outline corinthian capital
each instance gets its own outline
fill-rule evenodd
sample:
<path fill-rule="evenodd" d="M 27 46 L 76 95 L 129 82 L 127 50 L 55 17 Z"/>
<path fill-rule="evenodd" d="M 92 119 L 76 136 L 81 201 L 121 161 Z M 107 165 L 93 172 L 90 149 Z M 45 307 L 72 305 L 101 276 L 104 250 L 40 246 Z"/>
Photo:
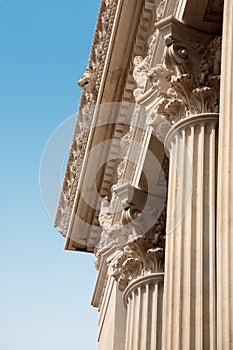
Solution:
<path fill-rule="evenodd" d="M 163 272 L 164 262 L 164 247 L 162 239 L 157 242 L 148 239 L 144 237 L 137 240 L 128 245 L 123 248 L 120 255 L 110 263 L 109 268 L 109 274 L 115 278 L 121 291 L 124 291 L 128 285 L 130 283 L 137 278 L 154 273 Z"/>
<path fill-rule="evenodd" d="M 145 107 L 148 116 L 147 120 L 148 124 L 153 126 L 156 134 L 160 141 L 164 141 L 166 134 L 172 126 L 182 120 L 199 114 L 214 113 L 218 113 L 219 109 L 220 75 L 221 61 L 221 37 L 202 33 L 191 28 L 181 23 L 172 17 L 168 17 L 155 24 L 157 28 L 163 36 L 165 41 L 164 59 L 162 63 L 150 68 L 150 75 L 149 76 L 152 86 L 147 92 L 140 96 L 137 102 L 141 105 Z"/>
<path fill-rule="evenodd" d="M 220 61 L 221 55 L 221 37 L 217 36 L 213 38 L 212 36 L 201 33 L 184 25 L 173 18 L 170 17 L 157 23 L 157 27 L 165 39 L 165 45 L 164 63 L 168 71 L 170 71 L 170 79 L 168 83 L 169 87 L 164 95 L 164 97 L 157 107 L 157 113 L 166 117 L 173 123 L 192 115 L 203 113 L 217 113 L 219 106 Z"/>

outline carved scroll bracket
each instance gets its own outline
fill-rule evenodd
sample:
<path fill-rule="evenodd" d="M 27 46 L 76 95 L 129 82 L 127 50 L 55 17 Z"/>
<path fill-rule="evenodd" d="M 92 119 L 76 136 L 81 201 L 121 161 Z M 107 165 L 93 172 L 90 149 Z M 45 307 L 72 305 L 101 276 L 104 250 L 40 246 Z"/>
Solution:
<path fill-rule="evenodd" d="M 122 181 L 112 187 L 113 195 L 110 203 L 106 197 L 102 201 L 99 217 L 99 221 L 102 228 L 103 229 L 99 243 L 96 249 L 96 255 L 101 255 L 101 253 L 115 246 L 118 249 L 122 250 L 126 246 L 136 241 L 141 238 L 145 238 L 151 241 L 156 242 L 165 235 L 166 213 L 166 209 L 164 205 L 166 197 L 166 189 L 160 186 L 156 194 L 148 194 L 132 186 L 126 181 Z"/>

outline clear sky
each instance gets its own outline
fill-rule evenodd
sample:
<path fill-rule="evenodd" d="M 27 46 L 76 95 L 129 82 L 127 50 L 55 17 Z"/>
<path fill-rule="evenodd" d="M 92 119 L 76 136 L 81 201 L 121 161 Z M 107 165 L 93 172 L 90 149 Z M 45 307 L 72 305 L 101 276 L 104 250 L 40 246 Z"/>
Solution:
<path fill-rule="evenodd" d="M 92 255 L 63 251 L 64 238 L 60 236 L 45 212 L 40 196 L 39 175 L 40 160 L 44 147 L 55 128 L 63 121 L 77 110 L 81 90 L 76 84 L 86 67 L 99 6 L 99 0 L 80 1 L 74 0 L 39 0 L 0 0 L 0 66 L 1 166 L 1 195 L 0 296 L 0 350 L 7 350 L 80 350 L 96 350 L 98 312 L 90 304 L 96 277 Z"/>

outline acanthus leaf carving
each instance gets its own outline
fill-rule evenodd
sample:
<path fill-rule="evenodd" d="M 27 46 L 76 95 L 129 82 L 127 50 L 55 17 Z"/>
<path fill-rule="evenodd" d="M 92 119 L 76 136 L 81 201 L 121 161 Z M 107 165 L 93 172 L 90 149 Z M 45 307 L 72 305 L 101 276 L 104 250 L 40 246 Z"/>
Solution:
<path fill-rule="evenodd" d="M 157 103 L 154 104 L 154 108 L 148 120 L 148 124 L 153 125 L 156 134 L 162 142 L 166 137 L 165 125 L 169 131 L 168 124 L 159 125 L 156 121 L 158 115 L 165 117 L 168 122 L 175 124 L 181 120 L 198 114 L 209 113 L 218 113 L 219 109 L 220 75 L 221 37 L 217 36 L 209 41 L 206 45 L 197 45 L 196 52 L 199 56 L 199 60 L 195 54 L 193 65 L 190 56 L 189 49 L 173 39 L 173 41 L 165 48 L 164 73 L 167 69 L 170 73 L 158 75 L 157 71 L 161 69 L 161 65 L 158 65 L 150 72 L 157 72 L 150 77 L 154 80 L 153 86 L 157 87 Z M 160 86 L 166 87 L 162 92 Z M 194 72 L 201 72 L 195 75 Z M 151 118 L 152 113 L 155 117 Z"/>
<path fill-rule="evenodd" d="M 221 47 L 221 36 L 217 36 L 206 45 L 202 44 L 196 50 L 200 55 L 199 59 L 200 63 L 199 67 L 195 68 L 195 64 L 197 65 L 198 60 L 196 58 L 194 62 L 194 67 L 192 67 L 188 49 L 182 50 L 181 45 L 179 49 L 179 44 L 174 43 L 167 50 L 167 57 L 169 57 L 170 61 L 173 59 L 173 63 L 176 70 L 176 73 L 171 76 L 170 85 L 174 92 L 173 96 L 169 96 L 169 89 L 167 94 L 171 101 L 177 99 L 183 102 L 185 106 L 185 110 L 178 120 L 192 115 L 204 113 L 211 113 L 218 112 L 219 104 L 220 67 Z M 202 72 L 195 76 L 194 71 L 199 71 Z M 177 115 L 180 111 L 180 108 L 177 109 Z M 183 54 L 183 61 L 182 58 L 182 52 Z"/>
<path fill-rule="evenodd" d="M 117 282 L 118 286 L 121 291 L 124 291 L 129 284 L 134 280 L 139 277 L 154 273 L 163 272 L 164 266 L 164 248 L 163 243 L 158 239 L 156 243 L 149 239 L 145 237 L 138 239 L 122 248 L 120 255 L 114 260 L 110 263 L 109 268 L 109 274 L 114 277 Z"/>

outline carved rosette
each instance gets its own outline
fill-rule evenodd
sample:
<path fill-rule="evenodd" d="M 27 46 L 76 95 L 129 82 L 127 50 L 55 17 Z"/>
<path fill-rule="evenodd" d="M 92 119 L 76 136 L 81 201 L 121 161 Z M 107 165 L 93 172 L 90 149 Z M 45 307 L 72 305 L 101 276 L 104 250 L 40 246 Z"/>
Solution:
<path fill-rule="evenodd" d="M 162 240 L 156 243 L 155 242 L 144 237 L 139 239 L 124 247 L 120 255 L 117 259 L 112 261 L 109 267 L 109 274 L 114 277 L 117 282 L 118 286 L 121 291 L 124 291 L 129 284 L 134 280 L 140 277 L 155 273 L 163 272 L 164 262 L 164 246 Z"/>

